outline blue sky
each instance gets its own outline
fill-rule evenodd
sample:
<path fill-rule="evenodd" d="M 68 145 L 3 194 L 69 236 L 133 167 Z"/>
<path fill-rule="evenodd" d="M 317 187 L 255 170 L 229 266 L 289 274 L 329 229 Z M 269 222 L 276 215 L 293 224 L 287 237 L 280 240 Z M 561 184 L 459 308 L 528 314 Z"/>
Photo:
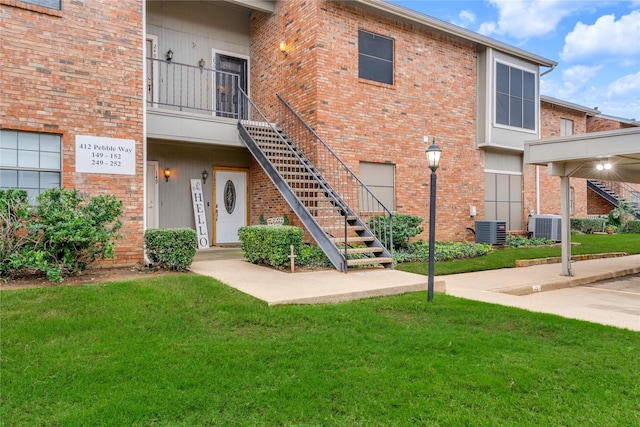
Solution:
<path fill-rule="evenodd" d="M 410 0 L 387 0 L 391 2 L 482 34 L 558 62 L 558 66 L 550 73 L 541 78 L 541 94 L 550 96 L 591 108 L 598 106 L 602 114 L 640 120 L 640 0 L 617 1 L 551 0 L 478 0 L 474 1 Z"/>

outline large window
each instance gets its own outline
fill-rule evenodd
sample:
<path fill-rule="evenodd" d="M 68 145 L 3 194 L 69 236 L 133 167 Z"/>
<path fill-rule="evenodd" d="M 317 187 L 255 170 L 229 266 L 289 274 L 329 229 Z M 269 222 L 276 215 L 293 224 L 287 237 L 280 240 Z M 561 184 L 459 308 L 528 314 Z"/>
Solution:
<path fill-rule="evenodd" d="M 393 85 L 394 81 L 393 71 L 394 67 L 394 42 L 392 39 L 365 31 L 359 29 L 358 38 L 359 60 L 359 77 L 365 79 L 387 84 Z"/>
<path fill-rule="evenodd" d="M 61 5 L 62 1 L 60 0 L 18 0 L 27 3 L 52 9 L 61 10 Z"/>
<path fill-rule="evenodd" d="M 26 190 L 29 196 L 30 203 L 35 203 L 35 199 L 40 193 L 49 188 L 56 188 L 61 186 L 61 135 L 4 130 L 0 130 L 0 189 L 18 188 Z"/>
<path fill-rule="evenodd" d="M 536 126 L 536 91 L 535 74 L 518 68 L 511 67 L 501 63 L 496 63 L 496 123 L 503 125 L 519 128 L 535 130 Z"/>

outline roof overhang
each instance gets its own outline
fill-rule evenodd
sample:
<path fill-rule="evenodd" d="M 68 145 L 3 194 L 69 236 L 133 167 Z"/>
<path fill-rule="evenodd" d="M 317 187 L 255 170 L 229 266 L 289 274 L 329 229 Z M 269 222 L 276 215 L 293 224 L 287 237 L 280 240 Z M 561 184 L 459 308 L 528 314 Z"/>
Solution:
<path fill-rule="evenodd" d="M 640 183 L 640 128 L 629 128 L 618 130 L 589 133 L 557 138 L 550 138 L 526 142 L 524 146 L 524 163 L 529 164 L 549 166 L 548 172 L 550 175 L 635 183 Z M 610 162 L 612 169 L 599 171 L 595 167 L 600 163 Z"/>

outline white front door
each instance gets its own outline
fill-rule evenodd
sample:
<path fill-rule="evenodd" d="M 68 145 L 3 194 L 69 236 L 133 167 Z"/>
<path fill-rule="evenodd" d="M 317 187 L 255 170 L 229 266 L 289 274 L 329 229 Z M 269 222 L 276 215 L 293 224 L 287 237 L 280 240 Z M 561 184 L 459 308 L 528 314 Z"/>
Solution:
<path fill-rule="evenodd" d="M 245 170 L 218 169 L 214 168 L 215 178 L 215 183 L 216 205 L 214 208 L 215 228 L 215 244 L 230 244 L 239 243 L 238 233 L 238 229 L 243 226 L 247 225 L 247 189 L 248 175 Z"/>
<path fill-rule="evenodd" d="M 147 229 L 158 228 L 159 215 L 158 202 L 159 178 L 158 161 L 148 161 L 146 171 L 146 214 L 147 220 L 146 227 Z"/>

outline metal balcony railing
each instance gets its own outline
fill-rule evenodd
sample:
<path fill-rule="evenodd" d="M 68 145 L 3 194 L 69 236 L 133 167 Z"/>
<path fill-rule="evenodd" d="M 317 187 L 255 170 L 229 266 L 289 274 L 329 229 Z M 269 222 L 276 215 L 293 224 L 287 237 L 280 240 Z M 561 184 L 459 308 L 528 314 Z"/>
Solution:
<path fill-rule="evenodd" d="M 239 75 L 209 68 L 196 66 L 158 59 L 147 58 L 147 107 L 213 115 L 218 117 L 239 118 Z"/>

